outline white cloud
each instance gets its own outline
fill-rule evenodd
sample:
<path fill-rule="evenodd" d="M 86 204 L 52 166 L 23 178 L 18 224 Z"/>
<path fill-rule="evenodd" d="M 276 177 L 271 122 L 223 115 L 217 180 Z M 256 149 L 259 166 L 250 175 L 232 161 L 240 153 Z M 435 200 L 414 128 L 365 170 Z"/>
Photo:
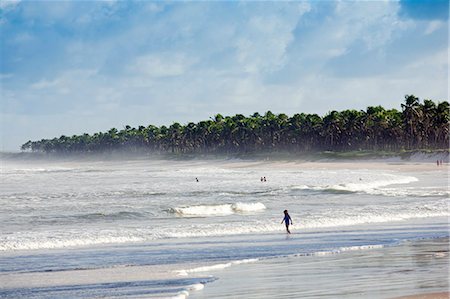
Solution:
<path fill-rule="evenodd" d="M 38 81 L 34 83 L 29 86 L 33 89 L 41 90 L 44 89 L 51 89 L 51 91 L 55 91 L 61 93 L 66 93 L 72 89 L 77 83 L 81 82 L 85 83 L 90 81 L 97 73 L 97 70 L 91 69 L 75 69 L 73 70 L 67 70 L 61 73 L 56 79 L 50 80 L 43 78 Z M 76 91 L 76 88 L 73 88 L 73 91 Z"/>
<path fill-rule="evenodd" d="M 265 14 L 250 16 L 249 20 L 240 28 L 234 42 L 234 46 L 237 51 L 237 61 L 247 73 L 271 72 L 277 70 L 285 64 L 286 50 L 289 45 L 294 39 L 293 32 L 300 18 L 311 9 L 307 1 L 300 4 L 296 4 L 292 7 L 290 2 L 280 10 L 275 12 L 269 11 Z"/>
<path fill-rule="evenodd" d="M 3 0 L 1 1 L 0 2 L 0 9 L 2 10 L 13 9 L 22 1 L 20 0 Z"/>
<path fill-rule="evenodd" d="M 134 62 L 129 68 L 129 70 L 137 75 L 142 75 L 147 76 L 153 78 L 160 78 L 167 77 L 180 76 L 186 73 L 189 69 L 195 62 L 195 60 L 182 53 L 164 52 L 166 53 L 160 53 L 150 54 L 142 56 L 137 57 Z"/>
<path fill-rule="evenodd" d="M 350 47 L 355 41 L 359 40 L 363 41 L 367 50 L 381 49 L 393 39 L 393 35 L 398 34 L 405 30 L 411 26 L 411 22 L 402 20 L 398 17 L 399 3 L 394 1 L 372 1 L 364 2 L 340 1 L 336 3 L 334 15 L 331 15 L 321 27 L 323 34 L 321 40 L 337 48 L 342 49 Z M 347 51 L 340 51 L 344 53 Z"/>
<path fill-rule="evenodd" d="M 54 80 L 50 80 L 42 79 L 37 82 L 31 85 L 31 88 L 36 89 L 43 89 L 55 87 L 61 83 L 61 80 L 56 79 Z"/>
<path fill-rule="evenodd" d="M 5 1 L 0 1 L 0 26 L 8 23 L 7 18 L 6 16 L 8 12 L 14 11 L 18 5 L 21 1 L 22 0 L 3 0 Z"/>
<path fill-rule="evenodd" d="M 161 3 L 155 2 L 150 2 L 145 5 L 144 10 L 151 13 L 158 13 L 163 11 L 164 10 L 164 6 L 162 1 Z"/>
<path fill-rule="evenodd" d="M 425 35 L 427 35 L 431 34 L 437 30 L 445 26 L 446 26 L 445 22 L 438 20 L 434 20 L 430 22 L 429 23 L 427 27 L 424 32 Z"/>

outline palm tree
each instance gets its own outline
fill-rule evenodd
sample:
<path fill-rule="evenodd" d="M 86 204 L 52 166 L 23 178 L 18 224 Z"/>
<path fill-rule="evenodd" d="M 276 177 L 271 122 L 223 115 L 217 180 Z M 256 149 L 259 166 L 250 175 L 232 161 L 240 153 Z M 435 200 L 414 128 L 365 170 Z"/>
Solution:
<path fill-rule="evenodd" d="M 449 138 L 450 116 L 449 102 L 445 101 L 438 104 L 436 108 L 436 113 L 433 124 L 433 128 L 435 129 L 437 137 L 437 141 L 434 143 L 439 147 L 444 147 L 449 148 Z"/>
<path fill-rule="evenodd" d="M 403 112 L 405 131 L 406 129 L 406 144 L 409 149 L 413 148 L 418 143 L 417 125 L 420 120 L 421 115 L 419 99 L 413 95 L 405 95 L 405 104 L 401 105 Z"/>
<path fill-rule="evenodd" d="M 323 128 L 323 132 L 325 139 L 325 145 L 327 149 L 332 150 L 337 147 L 338 148 L 340 147 L 341 135 L 342 131 L 341 127 L 342 125 L 340 113 L 336 111 L 330 111 L 323 119 L 324 126 Z"/>
<path fill-rule="evenodd" d="M 420 129 L 421 139 L 424 143 L 423 146 L 428 147 L 436 138 L 435 134 L 436 130 L 433 129 L 432 126 L 433 121 L 437 113 L 436 108 L 436 104 L 432 101 L 426 99 L 420 107 L 422 119 L 420 123 Z"/>
<path fill-rule="evenodd" d="M 128 125 L 119 131 L 113 128 L 106 132 L 99 132 L 92 135 L 87 134 L 68 136 L 63 135 L 58 138 L 28 141 L 22 145 L 20 149 L 50 153 L 97 152 L 119 150 L 137 151 L 142 149 L 159 153 L 169 152 L 176 153 L 219 153 L 224 152 L 229 154 L 270 150 L 308 151 L 317 150 L 399 149 L 404 147 L 411 149 L 423 147 L 432 148 L 449 148 L 449 103 L 445 101 L 437 104 L 431 100 L 425 100 L 422 105 L 418 98 L 412 95 L 407 95 L 401 112 L 394 109 L 386 110 L 380 106 L 368 107 L 366 111 L 347 110 L 330 112 L 322 118 L 318 115 L 301 113 L 290 117 L 282 113 L 276 115 L 268 110 L 263 116 L 256 112 L 248 117 L 241 114 L 230 116 L 216 115 L 208 120 L 195 123 L 191 122 L 185 125 L 174 123 L 169 127 L 163 126 L 159 127 L 151 125 L 133 128 Z"/>
<path fill-rule="evenodd" d="M 341 116 L 343 125 L 342 130 L 342 144 L 344 149 L 350 149 L 359 148 L 364 140 L 363 133 L 362 131 L 364 127 L 364 111 L 348 110 L 344 110 L 346 111 L 341 112 Z"/>

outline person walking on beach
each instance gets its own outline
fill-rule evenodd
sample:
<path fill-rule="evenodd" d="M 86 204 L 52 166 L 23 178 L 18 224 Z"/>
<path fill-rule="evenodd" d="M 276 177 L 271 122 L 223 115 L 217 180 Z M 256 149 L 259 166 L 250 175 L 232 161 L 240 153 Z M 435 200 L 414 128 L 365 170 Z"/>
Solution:
<path fill-rule="evenodd" d="M 289 229 L 289 225 L 292 224 L 292 220 L 287 210 L 284 210 L 284 217 L 281 223 L 285 222 L 286 228 L 287 233 L 289 234 L 291 233 Z"/>

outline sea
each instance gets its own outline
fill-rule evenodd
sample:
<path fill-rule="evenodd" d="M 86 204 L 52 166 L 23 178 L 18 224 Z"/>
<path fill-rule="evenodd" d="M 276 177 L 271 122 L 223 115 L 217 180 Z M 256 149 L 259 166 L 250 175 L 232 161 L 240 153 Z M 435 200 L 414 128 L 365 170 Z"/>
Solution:
<path fill-rule="evenodd" d="M 448 167 L 408 162 L 325 162 L 305 163 L 298 161 L 284 162 L 226 159 L 159 160 L 152 158 L 105 160 L 99 159 L 31 160 L 5 159 L 1 161 L 0 206 L 0 298 L 390 298 L 407 294 L 449 291 L 449 206 Z M 293 222 L 288 235 L 282 222 L 284 210 L 288 210 Z"/>

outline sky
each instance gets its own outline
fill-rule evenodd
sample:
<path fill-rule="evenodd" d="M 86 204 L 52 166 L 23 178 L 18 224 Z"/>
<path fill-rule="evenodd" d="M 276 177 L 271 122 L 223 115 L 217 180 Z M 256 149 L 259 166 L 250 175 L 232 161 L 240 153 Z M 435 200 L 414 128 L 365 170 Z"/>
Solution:
<path fill-rule="evenodd" d="M 218 113 L 225 115 L 263 113 L 270 111 L 291 116 L 296 113 L 316 113 L 322 116 L 333 110 L 360 109 L 379 105 L 400 110 L 406 94 L 413 94 L 422 99 L 448 100 L 448 65 L 449 5 L 447 0 L 369 1 L 147 1 L 20 1 L 0 0 L 0 7 L 0 114 L 1 151 L 19 151 L 21 145 L 29 140 L 93 133 L 126 126 L 185 124 L 209 119 Z"/>

